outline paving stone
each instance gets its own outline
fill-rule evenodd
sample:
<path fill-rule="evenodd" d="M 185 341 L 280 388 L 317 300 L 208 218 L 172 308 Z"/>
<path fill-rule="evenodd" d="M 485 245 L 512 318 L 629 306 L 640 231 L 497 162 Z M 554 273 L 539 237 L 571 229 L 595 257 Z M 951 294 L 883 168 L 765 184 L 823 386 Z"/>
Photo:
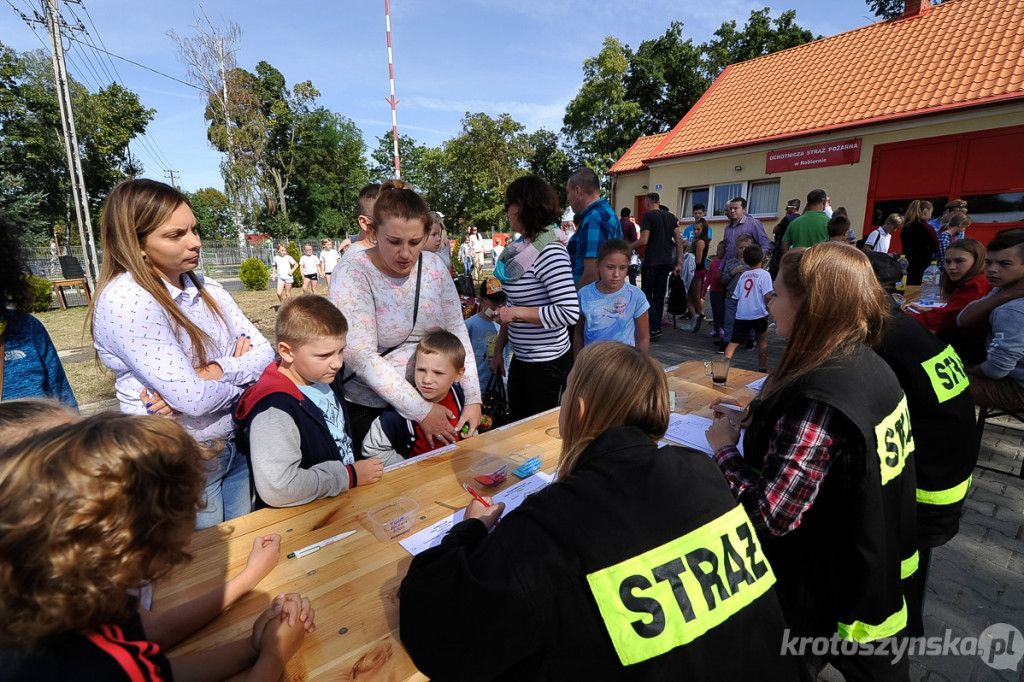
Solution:
<path fill-rule="evenodd" d="M 969 509 L 981 515 L 989 517 L 994 516 L 996 506 L 998 502 L 990 501 L 984 501 L 983 496 L 975 497 L 971 496 L 964 499 L 964 509 Z M 987 495 L 991 493 L 984 493 Z"/>

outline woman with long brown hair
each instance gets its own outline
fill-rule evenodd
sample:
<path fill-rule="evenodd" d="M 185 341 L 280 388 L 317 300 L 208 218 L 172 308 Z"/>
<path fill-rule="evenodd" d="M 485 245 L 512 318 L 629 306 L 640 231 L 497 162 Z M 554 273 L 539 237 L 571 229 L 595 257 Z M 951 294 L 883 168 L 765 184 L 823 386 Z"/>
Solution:
<path fill-rule="evenodd" d="M 906 256 L 908 262 L 907 275 L 907 284 L 920 285 L 922 274 L 932 261 L 937 259 L 939 248 L 938 238 L 935 229 L 927 222 L 932 218 L 933 204 L 926 200 L 914 200 L 910 204 L 904 217 L 904 224 L 901 234 L 902 253 Z"/>
<path fill-rule="evenodd" d="M 724 398 L 713 402 L 716 418 L 706 435 L 717 463 L 758 529 L 777 576 L 783 609 L 794 636 L 834 637 L 862 642 L 899 635 L 906 629 L 908 612 L 900 582 L 916 570 L 915 501 L 912 454 L 913 440 L 906 400 L 894 373 L 872 349 L 880 340 L 890 315 L 886 297 L 864 253 L 845 244 L 821 243 L 807 249 L 790 250 L 783 256 L 769 304 L 779 335 L 789 340 L 779 368 L 769 376 L 761 395 L 743 413 L 717 408 Z M 890 665 L 889 657 L 840 655 L 827 659 L 849 679 L 905 679 L 906 659 Z M 741 426 L 746 428 L 742 455 L 737 447 Z M 808 659 L 806 663 L 819 671 L 825 661 Z"/>
<path fill-rule="evenodd" d="M 402 640 L 419 670 L 434 679 L 599 680 L 744 679 L 795 680 L 795 659 L 782 657 L 780 643 L 784 624 L 773 586 L 774 580 L 747 515 L 734 501 L 714 464 L 703 453 L 656 445 L 669 425 L 668 383 L 658 362 L 639 349 L 616 342 L 598 342 L 585 347 L 578 355 L 560 406 L 559 427 L 562 442 L 557 481 L 529 497 L 495 526 L 505 507 L 471 502 L 461 520 L 438 545 L 415 557 L 401 586 L 400 619 Z M 702 574 L 718 584 L 717 595 L 700 577 L 707 563 L 735 568 L 727 588 L 714 569 Z M 501 617 L 479 622 L 479 609 L 484 603 L 501 604 Z M 720 652 L 742 640 L 743 656 L 720 656 Z"/>
<path fill-rule="evenodd" d="M 984 273 L 986 247 L 975 239 L 966 238 L 952 243 L 945 250 L 944 264 L 940 276 L 940 290 L 946 304 L 938 308 L 925 308 L 913 303 L 904 304 L 904 309 L 941 338 L 951 344 L 966 364 L 976 364 L 984 360 L 988 325 L 984 324 L 976 327 L 961 327 L 956 323 L 960 312 L 969 304 L 986 296 L 992 289 Z"/>
<path fill-rule="evenodd" d="M 103 263 L 89 318 L 98 360 L 115 374 L 115 386 L 122 413 L 173 415 L 192 436 L 217 451 L 217 467 L 207 474 L 206 507 L 196 516 L 199 529 L 251 512 L 248 463 L 234 447 L 232 409 L 236 400 L 274 358 L 273 349 L 221 285 L 197 273 L 201 243 L 187 196 L 167 184 L 145 179 L 122 182 L 107 195 L 102 218 Z"/>

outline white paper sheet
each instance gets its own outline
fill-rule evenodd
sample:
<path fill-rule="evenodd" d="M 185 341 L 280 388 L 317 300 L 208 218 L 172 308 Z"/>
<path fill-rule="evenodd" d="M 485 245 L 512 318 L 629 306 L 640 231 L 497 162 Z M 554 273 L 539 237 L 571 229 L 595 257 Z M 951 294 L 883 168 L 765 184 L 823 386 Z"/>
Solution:
<path fill-rule="evenodd" d="M 447 532 L 457 523 L 462 521 L 464 517 L 464 508 L 410 536 L 399 541 L 401 546 L 415 556 L 424 551 L 439 544 Z M 538 472 L 493 496 L 494 503 L 502 502 L 506 505 L 503 516 L 515 509 L 530 495 L 540 490 L 549 484 L 553 479 L 553 474 Z"/>
<path fill-rule="evenodd" d="M 711 419 L 690 414 L 681 414 L 671 413 L 669 425 L 665 438 L 677 444 L 693 448 L 710 456 L 715 454 L 707 441 L 705 433 L 712 423 Z M 742 455 L 742 449 L 743 431 L 741 431 L 738 449 Z"/>
<path fill-rule="evenodd" d="M 746 385 L 748 389 L 749 388 L 756 391 L 761 391 L 765 382 L 767 378 L 767 374 L 766 376 L 756 380 Z"/>

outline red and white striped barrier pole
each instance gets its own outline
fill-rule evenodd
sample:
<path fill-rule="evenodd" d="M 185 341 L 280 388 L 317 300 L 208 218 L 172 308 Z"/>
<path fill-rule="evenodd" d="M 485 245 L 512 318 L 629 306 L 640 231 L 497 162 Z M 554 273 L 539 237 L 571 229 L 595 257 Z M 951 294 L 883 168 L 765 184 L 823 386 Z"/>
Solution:
<path fill-rule="evenodd" d="M 393 129 L 394 159 L 395 178 L 401 178 L 400 170 L 399 143 L 397 127 L 397 105 L 399 101 L 395 96 L 395 86 L 392 49 L 391 27 L 389 5 L 389 0 L 385 0 L 385 7 L 387 38 L 388 60 L 390 84 L 390 98 L 387 99 L 391 106 Z"/>

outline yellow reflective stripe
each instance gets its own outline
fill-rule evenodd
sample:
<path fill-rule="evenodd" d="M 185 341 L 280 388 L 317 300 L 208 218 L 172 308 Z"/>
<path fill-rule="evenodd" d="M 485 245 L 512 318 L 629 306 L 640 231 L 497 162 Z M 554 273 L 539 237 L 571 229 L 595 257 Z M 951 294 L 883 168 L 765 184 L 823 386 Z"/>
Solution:
<path fill-rule="evenodd" d="M 952 346 L 947 345 L 942 352 L 922 363 L 922 367 L 929 377 L 934 391 L 939 403 L 942 403 L 958 395 L 968 388 L 969 381 L 962 362 Z"/>
<path fill-rule="evenodd" d="M 930 491 L 919 489 L 916 492 L 916 498 L 919 503 L 934 505 L 947 505 L 956 503 L 964 499 L 974 476 L 969 476 L 967 480 L 949 489 L 937 491 Z"/>
<path fill-rule="evenodd" d="M 919 552 L 915 550 L 915 552 L 909 557 L 901 562 L 901 579 L 906 579 L 913 575 L 918 570 L 920 557 Z"/>
<path fill-rule="evenodd" d="M 738 506 L 721 516 L 681 537 L 614 565 L 589 574 L 587 580 L 615 649 L 623 665 L 629 665 L 653 658 L 692 641 L 724 622 L 763 595 L 775 582 L 775 577 L 761 550 L 755 530 L 742 507 Z"/>
<path fill-rule="evenodd" d="M 837 632 L 841 638 L 861 642 L 868 642 L 893 636 L 906 627 L 907 615 L 907 607 L 904 599 L 901 609 L 876 626 L 859 621 L 855 621 L 851 624 L 837 623 Z"/>
<path fill-rule="evenodd" d="M 881 482 L 883 486 L 898 476 L 903 471 L 907 457 L 915 450 L 906 396 L 904 394 L 895 410 L 882 420 L 875 428 L 877 451 L 880 463 Z"/>

